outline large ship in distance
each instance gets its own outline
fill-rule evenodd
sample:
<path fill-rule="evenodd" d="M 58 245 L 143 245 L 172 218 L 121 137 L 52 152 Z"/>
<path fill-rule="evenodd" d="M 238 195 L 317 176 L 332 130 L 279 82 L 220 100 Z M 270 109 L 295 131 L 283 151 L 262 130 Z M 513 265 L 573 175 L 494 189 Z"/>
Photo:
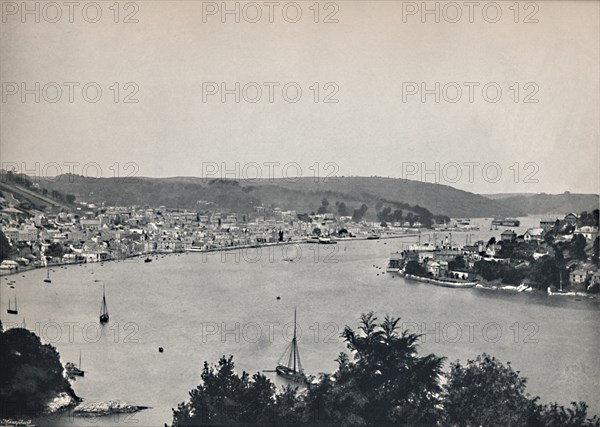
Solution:
<path fill-rule="evenodd" d="M 505 218 L 503 219 L 495 219 L 492 221 L 492 225 L 510 227 L 516 227 L 520 226 L 520 221 L 514 218 Z"/>

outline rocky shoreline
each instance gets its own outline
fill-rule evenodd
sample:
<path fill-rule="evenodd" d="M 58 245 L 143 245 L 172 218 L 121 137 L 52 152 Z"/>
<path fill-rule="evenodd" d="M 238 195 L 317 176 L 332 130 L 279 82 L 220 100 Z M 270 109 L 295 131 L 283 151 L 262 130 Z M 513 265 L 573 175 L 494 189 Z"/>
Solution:
<path fill-rule="evenodd" d="M 117 400 L 110 400 L 110 401 L 94 403 L 84 403 L 80 404 L 73 409 L 73 415 L 85 417 L 96 417 L 116 414 L 133 413 L 150 408 L 147 406 L 142 406 L 128 403 Z"/>
<path fill-rule="evenodd" d="M 50 402 L 47 407 L 47 413 L 52 414 L 70 411 L 74 416 L 87 417 L 98 417 L 116 414 L 133 413 L 149 408 L 148 406 L 144 406 L 127 403 L 119 400 L 111 400 L 103 402 L 96 402 L 84 403 L 80 398 L 71 396 L 66 393 L 61 393 Z"/>

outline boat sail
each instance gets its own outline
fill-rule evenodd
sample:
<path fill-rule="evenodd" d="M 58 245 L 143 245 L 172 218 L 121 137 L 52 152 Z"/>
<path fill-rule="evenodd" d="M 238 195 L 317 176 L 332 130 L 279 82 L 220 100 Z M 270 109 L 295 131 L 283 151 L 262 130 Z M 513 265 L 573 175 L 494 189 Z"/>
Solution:
<path fill-rule="evenodd" d="M 106 323 L 109 321 L 109 317 L 105 295 L 105 289 L 103 284 L 103 297 L 101 307 L 100 318 L 99 316 L 100 323 Z"/>
<path fill-rule="evenodd" d="M 47 267 L 47 276 L 45 280 L 44 278 L 44 282 L 47 283 L 51 283 L 50 274 L 50 269 L 48 265 Z"/>
<path fill-rule="evenodd" d="M 303 381 L 304 377 L 300 359 L 300 356 L 297 343 L 296 310 L 294 310 L 294 335 L 291 343 L 279 359 L 276 369 L 277 374 L 287 379 L 298 382 Z"/>
<path fill-rule="evenodd" d="M 18 313 L 17 302 L 17 298 L 15 294 L 15 300 L 14 309 L 11 308 L 11 302 L 9 298 L 9 302 L 7 312 L 8 314 L 12 314 L 17 315 Z"/>

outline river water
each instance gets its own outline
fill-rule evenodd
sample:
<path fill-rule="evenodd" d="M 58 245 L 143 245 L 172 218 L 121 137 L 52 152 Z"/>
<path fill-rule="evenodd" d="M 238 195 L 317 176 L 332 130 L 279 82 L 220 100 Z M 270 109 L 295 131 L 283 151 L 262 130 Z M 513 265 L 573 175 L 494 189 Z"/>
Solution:
<path fill-rule="evenodd" d="M 216 362 L 220 356 L 233 354 L 238 371 L 273 370 L 278 359 L 289 344 L 292 334 L 293 311 L 298 309 L 299 347 L 305 372 L 314 374 L 336 369 L 335 357 L 346 348 L 338 335 L 346 324 L 356 328 L 360 314 L 372 310 L 382 317 L 386 314 L 401 317 L 404 328 L 424 334 L 419 351 L 448 357 L 447 364 L 459 358 L 462 362 L 483 352 L 491 353 L 528 377 L 528 393 L 565 404 L 575 400 L 586 400 L 592 414 L 600 414 L 599 301 L 590 298 L 552 297 L 539 293 L 519 293 L 480 289 L 450 289 L 408 281 L 384 272 L 390 252 L 401 250 L 407 239 L 384 239 L 371 241 L 354 241 L 331 245 L 303 245 L 205 255 L 197 253 L 157 257 L 150 264 L 135 260 L 54 268 L 51 284 L 42 283 L 46 271 L 37 270 L 8 278 L 17 282 L 12 290 L 2 278 L 2 321 L 8 327 L 21 322 L 59 350 L 63 362 L 78 362 L 80 351 L 85 376 L 74 383 L 75 392 L 88 403 L 115 400 L 152 407 L 136 414 L 87 419 L 64 414 L 57 418 L 35 419 L 36 425 L 100 425 L 131 424 L 156 426 L 171 422 L 171 409 L 188 398 L 188 392 L 199 383 L 203 361 Z M 103 283 L 105 287 L 111 321 L 102 328 L 98 325 Z M 19 316 L 6 315 L 7 299 L 17 294 L 19 306 Z M 279 386 L 284 383 L 272 373 L 267 373 Z M 486 236 L 491 232 L 481 231 L 473 239 Z M 465 241 L 465 233 L 454 239 Z M 296 262 L 283 261 L 287 255 Z"/>

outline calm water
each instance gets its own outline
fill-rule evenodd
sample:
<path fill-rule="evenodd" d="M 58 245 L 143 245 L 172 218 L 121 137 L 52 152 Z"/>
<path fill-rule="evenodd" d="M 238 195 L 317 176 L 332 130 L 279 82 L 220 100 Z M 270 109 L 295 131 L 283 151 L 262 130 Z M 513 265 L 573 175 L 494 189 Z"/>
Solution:
<path fill-rule="evenodd" d="M 308 373 L 335 370 L 337 353 L 346 349 L 338 334 L 346 324 L 356 327 L 360 314 L 369 310 L 402 317 L 405 326 L 415 332 L 427 332 L 420 352 L 433 352 L 452 360 L 472 358 L 486 351 L 510 363 L 529 379 L 528 392 L 542 396 L 543 401 L 556 400 L 565 404 L 573 400 L 587 400 L 592 413 L 600 413 L 600 380 L 599 337 L 600 304 L 595 300 L 483 290 L 456 290 L 415 283 L 384 273 L 389 253 L 401 247 L 401 239 L 387 240 L 346 242 L 335 246 L 303 245 L 298 262 L 284 262 L 283 248 L 263 249 L 255 263 L 256 252 L 235 253 L 172 255 L 156 259 L 152 263 L 120 262 L 54 269 L 51 285 L 42 282 L 46 272 L 39 270 L 8 278 L 17 281 L 16 289 L 10 289 L 2 279 L 2 306 L 17 292 L 20 315 L 8 317 L 3 307 L 2 322 L 23 322 L 57 347 L 63 362 L 77 362 L 81 350 L 86 377 L 75 382 L 75 392 L 89 403 L 114 399 L 153 407 L 134 415 L 87 420 L 64 415 L 59 419 L 36 420 L 36 425 L 112 425 L 117 424 L 160 425 L 171 420 L 171 408 L 188 397 L 188 392 L 199 383 L 203 361 L 216 362 L 221 355 L 233 354 L 239 371 L 272 370 L 291 339 L 294 306 L 298 311 L 298 321 L 302 334 L 299 343 L 303 366 Z M 106 286 L 110 323 L 100 329 L 98 322 L 103 282 Z M 287 257 L 296 257 L 293 247 L 288 249 Z M 284 384 L 272 374 L 268 373 L 277 384 Z"/>

